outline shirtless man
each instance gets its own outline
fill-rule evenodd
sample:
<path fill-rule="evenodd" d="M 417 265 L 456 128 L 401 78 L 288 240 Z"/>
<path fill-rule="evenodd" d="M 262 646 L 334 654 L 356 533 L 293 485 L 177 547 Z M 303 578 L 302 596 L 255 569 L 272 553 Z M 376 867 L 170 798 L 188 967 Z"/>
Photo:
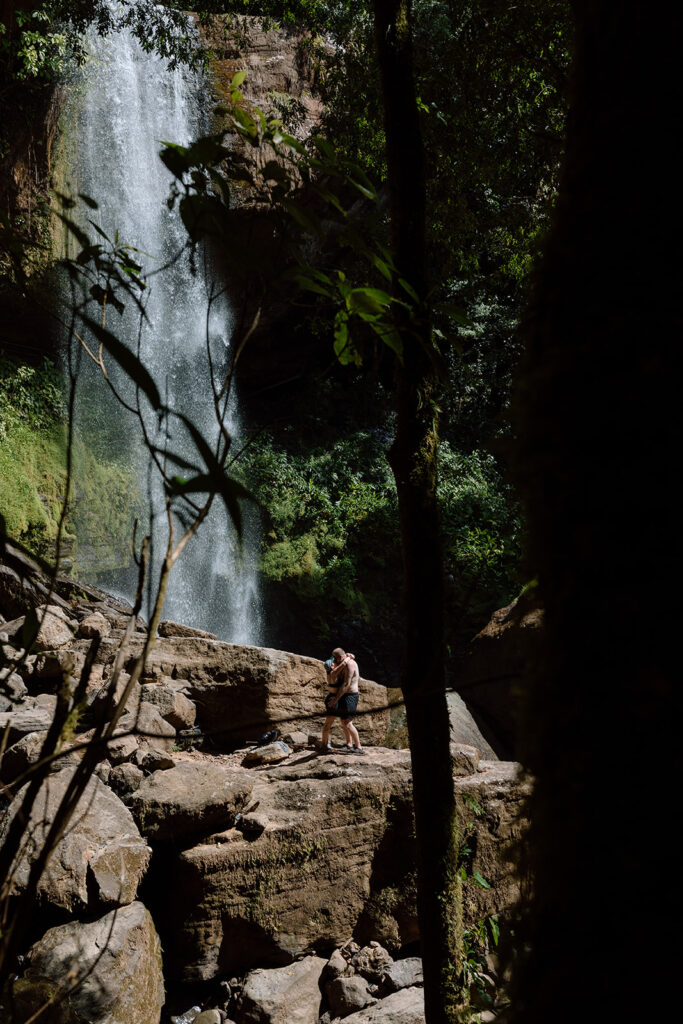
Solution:
<path fill-rule="evenodd" d="M 329 741 L 331 728 L 336 717 L 340 718 L 346 741 L 346 752 L 362 753 L 360 738 L 352 719 L 357 707 L 359 696 L 359 671 L 354 655 L 345 653 L 342 648 L 336 648 L 332 653 L 332 667 L 329 671 L 327 680 L 329 689 L 328 696 L 326 700 L 327 716 L 323 727 L 321 752 L 325 753 L 333 751 Z"/>

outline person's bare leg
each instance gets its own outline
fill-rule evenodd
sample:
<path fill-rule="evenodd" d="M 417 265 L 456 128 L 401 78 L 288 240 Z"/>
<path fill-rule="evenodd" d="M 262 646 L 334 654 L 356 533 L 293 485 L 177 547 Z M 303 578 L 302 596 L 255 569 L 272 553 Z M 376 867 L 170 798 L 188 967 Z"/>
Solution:
<path fill-rule="evenodd" d="M 351 720 L 347 720 L 349 721 L 343 722 L 347 743 L 351 742 L 357 749 L 362 749 L 359 735 L 355 726 Z"/>
<path fill-rule="evenodd" d="M 341 723 L 344 733 L 345 740 L 347 747 L 351 747 L 353 744 L 353 737 L 350 731 L 349 727 L 350 723 L 349 720 L 341 719 Z"/>
<path fill-rule="evenodd" d="M 329 746 L 329 743 L 331 728 L 335 720 L 335 716 L 330 716 L 325 719 L 322 734 L 322 746 Z"/>

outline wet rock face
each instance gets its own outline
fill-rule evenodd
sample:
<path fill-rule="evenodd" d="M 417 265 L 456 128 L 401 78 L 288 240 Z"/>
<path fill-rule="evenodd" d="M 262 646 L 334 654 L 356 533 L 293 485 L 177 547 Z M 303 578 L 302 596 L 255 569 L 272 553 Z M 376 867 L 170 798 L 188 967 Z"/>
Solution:
<path fill-rule="evenodd" d="M 164 995 L 160 943 L 150 915 L 142 904 L 137 902 L 88 923 L 74 922 L 50 929 L 29 951 L 29 966 L 23 977 L 15 981 L 13 994 L 19 1013 L 17 1019 L 26 1020 L 49 1000 L 62 992 L 60 985 L 68 979 L 67 986 L 72 989 L 60 1006 L 59 1024 L 88 1021 L 112 1024 L 159 1024 Z"/>

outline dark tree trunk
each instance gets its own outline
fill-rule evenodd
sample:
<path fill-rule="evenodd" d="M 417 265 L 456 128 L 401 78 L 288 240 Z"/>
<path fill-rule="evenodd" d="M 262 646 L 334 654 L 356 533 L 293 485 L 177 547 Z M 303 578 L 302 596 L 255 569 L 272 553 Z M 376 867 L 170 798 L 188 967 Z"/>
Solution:
<path fill-rule="evenodd" d="M 668 8 L 665 18 L 652 7 L 577 0 L 575 65 L 566 157 L 558 204 L 525 330 L 528 346 L 517 395 L 518 475 L 527 501 L 532 569 L 538 572 L 547 615 L 546 649 L 527 696 L 525 760 L 536 777 L 528 850 L 534 892 L 524 934 L 529 954 L 518 973 L 513 1021 L 561 1024 L 605 1016 L 622 1021 L 647 1019 L 655 1006 L 674 1006 L 674 972 L 658 969 L 676 961 L 671 939 L 678 922 L 667 892 L 678 876 L 678 854 L 667 835 L 668 822 L 678 815 L 674 781 L 680 774 L 680 721 L 675 709 L 681 679 L 670 565 L 681 544 L 675 494 L 679 457 L 671 442 L 681 386 L 672 366 L 682 337 L 679 185 L 672 174 L 680 113 L 680 8 Z"/>
<path fill-rule="evenodd" d="M 461 933 L 461 899 L 456 873 L 457 837 L 445 685 L 443 576 L 437 496 L 438 416 L 436 406 L 438 375 L 431 335 L 425 276 L 425 183 L 424 158 L 411 62 L 410 7 L 408 0 L 374 0 L 376 37 L 384 100 L 388 178 L 395 264 L 420 297 L 421 307 L 398 324 L 404 347 L 404 363 L 397 367 L 397 433 L 389 456 L 397 487 L 404 567 L 406 648 L 403 686 L 411 749 L 418 857 L 418 903 L 425 982 L 426 1017 L 429 1024 L 441 1024 L 453 1020 L 460 997 L 456 984 L 460 968 L 458 946 Z"/>

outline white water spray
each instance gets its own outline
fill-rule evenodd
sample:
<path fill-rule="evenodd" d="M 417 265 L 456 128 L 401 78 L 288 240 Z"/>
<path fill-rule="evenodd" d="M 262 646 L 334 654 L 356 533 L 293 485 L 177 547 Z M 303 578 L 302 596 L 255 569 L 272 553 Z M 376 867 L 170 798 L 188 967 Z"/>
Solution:
<path fill-rule="evenodd" d="M 166 206 L 171 176 L 158 157 L 162 140 L 186 145 L 208 128 L 199 104 L 203 83 L 201 77 L 182 68 L 170 72 L 162 60 L 145 52 L 127 30 L 103 39 L 90 39 L 90 58 L 69 114 L 72 144 L 71 179 L 78 189 L 98 202 L 98 210 L 86 212 L 112 240 L 114 236 L 153 257 L 139 256 L 146 272 L 162 266 L 182 249 L 187 237 L 178 213 Z M 214 301 L 207 321 L 208 298 L 215 283 L 200 258 L 194 275 L 187 254 L 151 279 L 146 302 L 147 321 L 138 340 L 138 319 L 129 308 L 121 319 L 111 312 L 108 326 L 134 350 L 140 341 L 140 356 L 154 378 L 166 404 L 190 417 L 208 440 L 217 437 L 207 354 L 208 337 L 213 359 L 224 372 L 229 362 L 231 315 L 226 299 Z M 220 499 L 216 499 L 212 511 L 173 568 L 163 616 L 208 630 L 231 642 L 260 643 L 261 615 L 255 567 L 258 538 L 258 519 L 246 509 L 243 545 L 239 546 Z M 148 494 L 152 509 L 154 557 L 151 578 L 155 581 L 166 541 L 166 519 L 161 488 L 147 467 L 141 470 L 141 486 Z M 118 443 L 128 447 L 131 464 L 140 459 L 139 425 L 103 394 L 96 416 L 117 417 Z M 233 389 L 226 423 L 233 440 L 232 452 L 240 448 L 241 425 Z M 180 438 L 181 428 L 173 426 L 172 449 L 197 460 L 190 438 Z M 114 579 L 113 588 L 130 600 L 132 595 L 130 573 Z M 89 377 L 88 398 L 92 422 L 92 388 L 105 389 L 102 382 Z"/>

